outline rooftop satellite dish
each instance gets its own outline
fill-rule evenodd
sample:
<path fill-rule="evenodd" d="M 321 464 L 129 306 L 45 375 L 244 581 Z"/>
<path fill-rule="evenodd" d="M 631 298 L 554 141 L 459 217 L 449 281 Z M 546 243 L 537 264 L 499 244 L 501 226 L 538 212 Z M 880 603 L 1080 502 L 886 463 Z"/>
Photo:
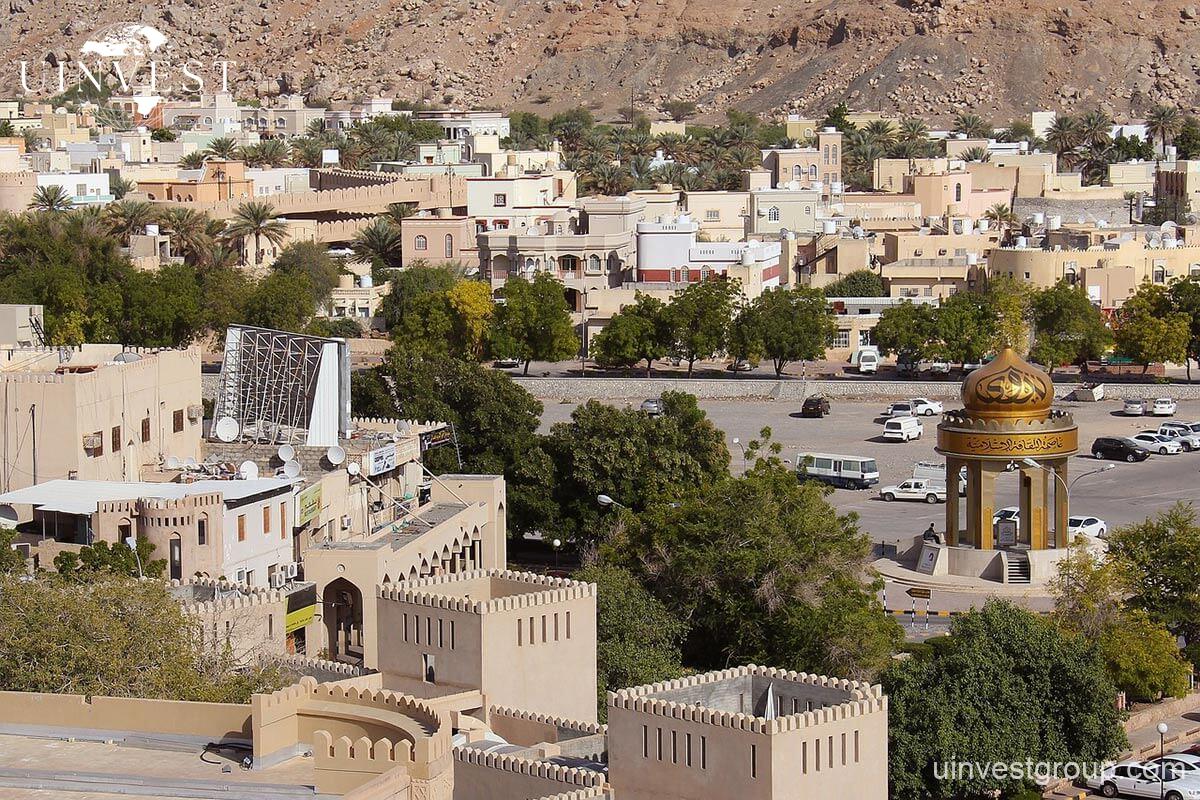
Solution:
<path fill-rule="evenodd" d="M 238 472 L 241 478 L 247 480 L 254 480 L 258 478 L 259 474 L 259 470 L 257 465 L 254 461 L 246 460 L 241 463 L 239 467 Z"/>
<path fill-rule="evenodd" d="M 1173 235 L 1178 226 L 1174 221 L 1168 220 L 1162 223 L 1159 227 L 1160 231 L 1164 234 Z"/>
<path fill-rule="evenodd" d="M 240 426 L 236 419 L 229 417 L 222 417 L 215 425 L 214 432 L 218 440 L 223 442 L 230 443 L 236 440 L 240 432 Z"/>
<path fill-rule="evenodd" d="M 293 459 L 286 462 L 283 468 L 284 475 L 289 478 L 295 478 L 299 476 L 301 472 L 301 466 L 299 462 Z"/>
<path fill-rule="evenodd" d="M 341 446 L 335 445 L 328 448 L 326 452 L 326 457 L 329 462 L 334 465 L 339 465 L 345 461 L 346 456 L 346 452 Z"/>
<path fill-rule="evenodd" d="M 172 456 L 167 456 L 165 459 L 164 465 L 166 469 L 172 470 L 180 468 L 182 463 L 178 457 Z"/>
<path fill-rule="evenodd" d="M 277 456 L 281 461 L 286 462 L 293 460 L 295 457 L 295 451 L 294 447 L 288 444 L 282 444 L 277 450 Z"/>
<path fill-rule="evenodd" d="M 358 475 L 361 469 L 359 462 L 355 461 L 347 464 L 346 471 L 351 475 Z"/>
<path fill-rule="evenodd" d="M 137 353 L 129 351 L 123 351 L 113 358 L 114 361 L 122 363 L 133 363 L 142 360 L 142 356 Z"/>
<path fill-rule="evenodd" d="M 15 528 L 18 522 L 18 515 L 14 507 L 8 504 L 0 505 L 0 527 L 7 528 Z"/>
<path fill-rule="evenodd" d="M 401 420 L 397 422 L 396 428 L 398 433 L 406 434 L 410 432 L 411 428 L 410 423 L 406 420 Z"/>

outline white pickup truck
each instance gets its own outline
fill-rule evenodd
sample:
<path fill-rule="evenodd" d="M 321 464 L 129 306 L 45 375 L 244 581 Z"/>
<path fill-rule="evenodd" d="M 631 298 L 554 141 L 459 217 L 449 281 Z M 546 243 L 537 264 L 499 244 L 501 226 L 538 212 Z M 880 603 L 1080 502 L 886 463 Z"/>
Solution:
<path fill-rule="evenodd" d="M 885 486 L 880 491 L 880 496 L 884 501 L 907 500 L 923 501 L 932 504 L 940 502 L 946 502 L 947 494 L 945 483 L 926 479 L 910 478 L 897 485 Z"/>

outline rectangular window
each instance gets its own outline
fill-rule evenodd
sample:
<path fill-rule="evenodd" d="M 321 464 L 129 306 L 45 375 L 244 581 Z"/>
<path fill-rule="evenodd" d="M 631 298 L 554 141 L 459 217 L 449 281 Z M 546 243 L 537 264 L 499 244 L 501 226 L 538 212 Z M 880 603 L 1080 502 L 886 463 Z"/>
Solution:
<path fill-rule="evenodd" d="M 832 346 L 836 348 L 847 348 L 850 344 L 850 330 L 838 330 L 835 334 Z"/>
<path fill-rule="evenodd" d="M 855 729 L 853 737 L 853 744 L 854 752 L 853 756 L 855 764 L 859 762 L 859 731 Z"/>
<path fill-rule="evenodd" d="M 656 729 L 657 747 L 657 761 L 663 761 L 663 729 L 660 727 Z"/>
<path fill-rule="evenodd" d="M 121 426 L 114 426 L 111 431 L 111 441 L 112 451 L 117 453 L 121 448 Z"/>
<path fill-rule="evenodd" d="M 757 779 L 757 750 L 756 745 L 752 744 L 751 747 L 751 779 Z"/>
<path fill-rule="evenodd" d="M 507 198 L 506 194 L 500 193 L 495 193 L 493 199 L 493 205 L 496 207 L 507 207 Z"/>
<path fill-rule="evenodd" d="M 403 641 L 407 643 L 409 640 L 409 617 L 407 613 L 403 613 Z"/>
<path fill-rule="evenodd" d="M 246 529 L 246 519 L 244 514 L 238 516 L 238 541 L 240 542 L 245 541 Z"/>
<path fill-rule="evenodd" d="M 420 617 L 414 614 L 413 620 L 414 628 L 414 637 L 415 643 L 420 644 L 421 642 L 421 630 Z"/>
<path fill-rule="evenodd" d="M 717 209 L 707 209 L 705 213 L 706 221 L 720 221 L 720 211 Z"/>
<path fill-rule="evenodd" d="M 281 533 L 281 539 L 287 539 L 286 510 L 286 503 L 280 503 L 279 508 L 279 518 Z"/>
<path fill-rule="evenodd" d="M 150 439 L 151 421 L 149 417 L 144 417 L 141 423 L 141 443 L 148 443 Z"/>
<path fill-rule="evenodd" d="M 841 735 L 840 745 L 841 747 L 841 765 L 845 766 L 847 762 L 846 733 L 845 735 L 844 731 Z"/>
<path fill-rule="evenodd" d="M 802 742 L 801 757 L 801 774 L 807 774 L 808 760 L 808 741 Z"/>
<path fill-rule="evenodd" d="M 818 738 L 814 740 L 814 758 L 816 771 L 820 773 L 821 767 L 821 740 Z"/>
<path fill-rule="evenodd" d="M 834 766 L 834 740 L 832 734 L 828 738 L 827 748 L 828 754 L 828 767 L 831 768 Z"/>
<path fill-rule="evenodd" d="M 700 755 L 701 769 L 707 769 L 707 741 L 706 736 L 702 735 L 700 738 L 701 742 Z"/>
<path fill-rule="evenodd" d="M 427 616 L 426 621 L 426 640 L 427 644 L 432 645 L 433 640 L 432 633 L 432 618 Z"/>
<path fill-rule="evenodd" d="M 520 617 L 517 620 L 517 634 L 518 646 L 523 646 L 523 621 Z"/>
<path fill-rule="evenodd" d="M 453 650 L 455 649 L 455 621 L 450 619 L 449 623 L 450 639 L 450 649 Z"/>
<path fill-rule="evenodd" d="M 438 623 L 438 644 L 439 648 L 444 648 L 444 633 L 443 620 L 439 618 Z"/>
<path fill-rule="evenodd" d="M 671 760 L 673 764 L 678 764 L 678 749 L 677 732 L 673 730 L 671 732 Z"/>
<path fill-rule="evenodd" d="M 430 684 L 436 683 L 435 668 L 435 657 L 431 654 L 423 654 L 422 658 L 423 664 L 423 681 Z"/>
<path fill-rule="evenodd" d="M 570 640 L 571 636 L 571 612 L 567 611 L 565 614 L 565 633 L 566 639 Z"/>
<path fill-rule="evenodd" d="M 530 643 L 532 644 L 536 643 L 536 639 L 535 618 L 531 616 L 528 619 L 529 631 L 529 635 Z"/>
<path fill-rule="evenodd" d="M 184 429 L 184 411 L 181 409 L 173 412 L 173 431 L 176 433 L 181 433 Z"/>
<path fill-rule="evenodd" d="M 207 519 L 201 519 L 197 521 L 197 537 L 198 545 L 202 546 L 206 545 L 207 533 L 206 529 L 207 527 Z"/>
<path fill-rule="evenodd" d="M 270 534 L 271 530 L 271 518 L 270 509 L 267 505 L 262 508 L 263 528 L 263 534 Z"/>
<path fill-rule="evenodd" d="M 274 633 L 273 622 L 273 614 L 268 614 L 268 639 L 274 639 L 273 631 Z"/>
<path fill-rule="evenodd" d="M 548 630 L 547 625 L 547 616 L 542 614 L 541 621 L 541 641 L 544 642 L 548 641 L 548 637 L 547 634 Z"/>
<path fill-rule="evenodd" d="M 686 766 L 691 767 L 692 765 L 692 734 L 689 732 L 685 734 L 685 762 Z"/>
<path fill-rule="evenodd" d="M 643 757 L 648 759 L 649 755 L 648 726 L 642 724 L 642 741 Z"/>
<path fill-rule="evenodd" d="M 555 641 L 559 641 L 559 614 L 555 613 L 553 616 L 553 635 Z"/>

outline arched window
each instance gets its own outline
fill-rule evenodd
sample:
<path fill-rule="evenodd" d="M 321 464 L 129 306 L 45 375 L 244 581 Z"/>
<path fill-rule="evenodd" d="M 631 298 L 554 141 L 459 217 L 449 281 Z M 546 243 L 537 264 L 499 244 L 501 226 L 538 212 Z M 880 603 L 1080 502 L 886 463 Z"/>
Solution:
<path fill-rule="evenodd" d="M 590 272 L 599 273 L 601 269 L 601 261 L 599 255 L 593 254 L 588 257 L 588 271 Z"/>
<path fill-rule="evenodd" d="M 444 238 L 444 256 L 449 259 L 453 257 L 453 252 L 454 248 L 453 241 L 453 236 L 450 234 L 446 234 Z"/>
<path fill-rule="evenodd" d="M 773 222 L 778 222 L 780 219 L 780 210 L 777 206 L 773 206 L 768 209 L 767 216 L 768 221 Z"/>
<path fill-rule="evenodd" d="M 955 183 L 955 202 L 962 202 L 962 187 L 961 183 Z"/>
<path fill-rule="evenodd" d="M 417 250 L 423 251 L 427 250 L 428 246 L 427 238 L 423 235 L 418 235 L 414 241 L 414 249 Z"/>
<path fill-rule="evenodd" d="M 1157 284 L 1165 283 L 1165 269 L 1161 267 L 1155 267 L 1153 271 L 1153 282 Z"/>
<path fill-rule="evenodd" d="M 536 260 L 532 257 L 527 257 L 525 261 L 525 271 L 533 273 L 536 269 Z"/>
<path fill-rule="evenodd" d="M 1068 285 L 1073 286 L 1077 284 L 1077 276 L 1075 268 L 1067 268 L 1064 273 L 1064 279 Z"/>
<path fill-rule="evenodd" d="M 793 165 L 792 171 L 793 177 L 798 178 L 803 177 L 803 166 L 798 164 Z"/>
<path fill-rule="evenodd" d="M 814 180 L 817 176 L 817 172 L 818 172 L 816 163 L 809 166 L 809 177 Z"/>

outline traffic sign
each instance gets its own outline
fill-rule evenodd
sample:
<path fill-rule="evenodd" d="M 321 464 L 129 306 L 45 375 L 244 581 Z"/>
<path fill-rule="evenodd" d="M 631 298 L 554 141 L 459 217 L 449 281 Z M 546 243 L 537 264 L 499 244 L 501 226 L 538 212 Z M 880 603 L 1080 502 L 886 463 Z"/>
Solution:
<path fill-rule="evenodd" d="M 906 592 L 909 597 L 916 599 L 924 599 L 928 600 L 931 599 L 931 588 L 911 587 Z"/>

